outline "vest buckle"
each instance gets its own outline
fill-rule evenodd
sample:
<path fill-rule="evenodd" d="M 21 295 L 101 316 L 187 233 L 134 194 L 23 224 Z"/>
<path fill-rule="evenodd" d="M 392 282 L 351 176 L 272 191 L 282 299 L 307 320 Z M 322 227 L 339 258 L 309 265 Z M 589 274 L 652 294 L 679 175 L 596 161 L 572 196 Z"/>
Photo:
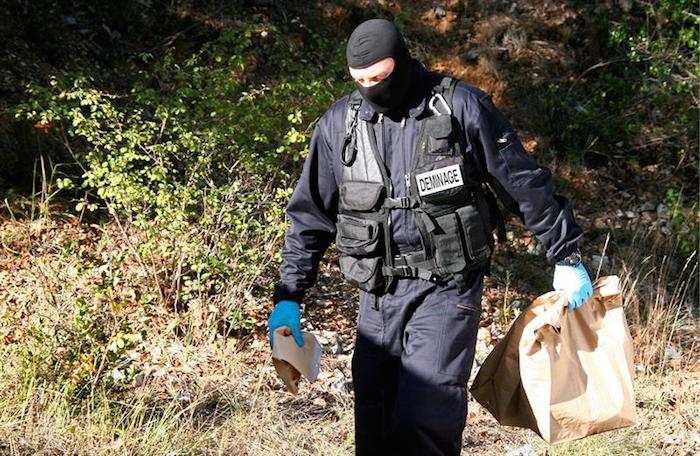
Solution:
<path fill-rule="evenodd" d="M 389 197 L 384 200 L 382 207 L 390 209 L 409 209 L 417 207 L 417 202 L 414 198 L 408 197 L 395 197 L 393 198 Z"/>

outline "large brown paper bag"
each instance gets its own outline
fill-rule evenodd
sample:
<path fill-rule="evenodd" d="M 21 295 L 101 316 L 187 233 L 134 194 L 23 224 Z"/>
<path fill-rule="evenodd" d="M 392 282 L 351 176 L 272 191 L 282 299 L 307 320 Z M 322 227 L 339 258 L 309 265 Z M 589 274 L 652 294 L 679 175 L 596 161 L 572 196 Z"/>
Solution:
<path fill-rule="evenodd" d="M 470 390 L 475 399 L 492 413 L 500 424 L 533 429 L 548 443 L 558 443 L 634 424 L 636 417 L 635 401 L 633 387 L 633 356 L 632 343 L 623 310 L 618 276 L 601 277 L 595 282 L 593 296 L 572 313 L 567 312 L 567 303 L 563 294 L 552 292 L 540 296 L 516 319 L 504 339 L 500 341 L 484 362 Z"/>

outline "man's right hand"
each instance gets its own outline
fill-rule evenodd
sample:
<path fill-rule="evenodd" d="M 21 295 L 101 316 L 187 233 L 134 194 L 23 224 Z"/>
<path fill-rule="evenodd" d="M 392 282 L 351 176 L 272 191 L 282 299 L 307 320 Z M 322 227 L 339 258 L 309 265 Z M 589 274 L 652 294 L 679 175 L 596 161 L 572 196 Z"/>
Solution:
<path fill-rule="evenodd" d="M 300 326 L 300 316 L 301 316 L 299 304 L 292 301 L 285 300 L 277 303 L 268 320 L 268 329 L 270 346 L 273 346 L 273 335 L 276 329 L 283 326 L 289 327 L 296 342 L 301 348 L 304 344 Z"/>

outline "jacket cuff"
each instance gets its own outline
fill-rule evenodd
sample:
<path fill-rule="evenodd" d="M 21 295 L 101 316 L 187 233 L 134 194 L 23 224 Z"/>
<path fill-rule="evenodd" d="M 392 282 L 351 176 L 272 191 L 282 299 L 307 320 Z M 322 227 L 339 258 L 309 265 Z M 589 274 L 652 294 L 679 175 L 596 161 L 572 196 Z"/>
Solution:
<path fill-rule="evenodd" d="M 573 243 L 566 246 L 559 251 L 556 255 L 549 259 L 549 263 L 553 265 L 563 260 L 570 255 L 575 252 L 581 253 L 577 243 Z"/>
<path fill-rule="evenodd" d="M 275 287 L 273 295 L 273 303 L 275 306 L 278 302 L 286 300 L 293 301 L 301 305 L 302 302 L 305 295 L 305 290 L 299 289 L 293 286 L 286 284 L 282 283 L 278 283 Z"/>

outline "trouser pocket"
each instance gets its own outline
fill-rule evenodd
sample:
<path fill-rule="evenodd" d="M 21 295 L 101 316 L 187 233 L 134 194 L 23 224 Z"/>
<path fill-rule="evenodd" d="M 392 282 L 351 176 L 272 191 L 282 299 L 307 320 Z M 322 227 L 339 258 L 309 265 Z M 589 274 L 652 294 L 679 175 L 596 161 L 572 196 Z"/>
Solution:
<path fill-rule="evenodd" d="M 437 351 L 438 367 L 438 372 L 456 379 L 463 384 L 468 380 L 473 362 L 476 339 L 479 326 L 480 314 L 480 303 L 467 301 L 459 302 L 445 301 L 440 346 Z"/>
<path fill-rule="evenodd" d="M 345 279 L 352 284 L 367 292 L 374 292 L 383 288 L 385 284 L 382 268 L 383 262 L 381 257 L 358 258 L 347 255 L 342 255 L 339 260 L 341 272 Z"/>

